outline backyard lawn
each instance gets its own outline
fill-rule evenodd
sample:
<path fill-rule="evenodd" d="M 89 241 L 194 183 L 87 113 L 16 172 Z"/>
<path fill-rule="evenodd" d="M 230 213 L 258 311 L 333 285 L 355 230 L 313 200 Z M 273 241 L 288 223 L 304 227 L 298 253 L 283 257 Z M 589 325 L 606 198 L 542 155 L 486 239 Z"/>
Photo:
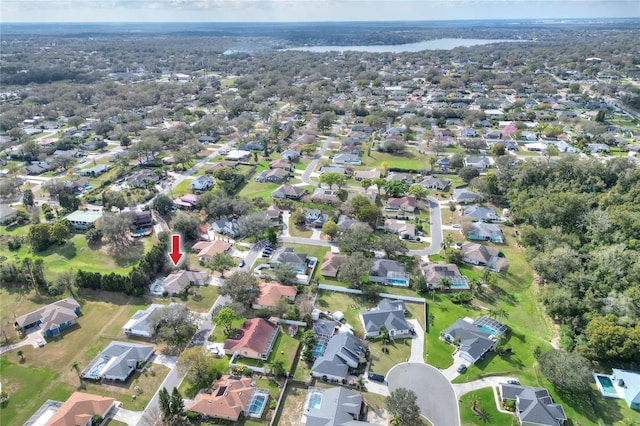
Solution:
<path fill-rule="evenodd" d="M 268 369 L 275 361 L 283 361 L 284 370 L 289 372 L 291 370 L 296 353 L 301 342 L 302 335 L 302 331 L 300 331 L 293 337 L 288 334 L 286 330 L 281 327 L 280 331 L 267 360 L 265 361 L 248 358 L 240 358 L 235 360 L 236 363 L 251 366 L 266 368 Z"/>
<path fill-rule="evenodd" d="M 422 155 L 412 149 L 408 149 L 403 154 L 390 154 L 372 150 L 369 156 L 364 154 L 361 158 L 365 167 L 356 167 L 359 169 L 364 168 L 369 169 L 376 168 L 381 169 L 382 162 L 386 162 L 387 168 L 398 168 L 418 170 L 421 169 L 429 169 L 430 165 L 429 160 L 429 156 Z"/>
<path fill-rule="evenodd" d="M 210 286 L 196 286 L 191 289 L 186 301 L 179 297 L 155 298 L 154 303 L 166 304 L 175 302 L 178 303 L 185 303 L 189 310 L 204 313 L 208 311 L 214 303 L 218 297 L 218 286 L 208 285 Z M 196 291 L 192 295 L 191 291 Z"/>
<path fill-rule="evenodd" d="M 411 354 L 411 345 L 412 339 L 396 339 L 385 345 L 381 339 L 377 339 L 369 341 L 369 348 L 371 360 L 370 372 L 374 372 L 385 376 L 392 367 L 400 363 L 407 362 Z M 386 353 L 384 350 L 386 345 Z"/>
<path fill-rule="evenodd" d="M 251 200 L 258 197 L 267 200 L 269 199 L 272 192 L 276 189 L 281 186 L 281 184 L 275 183 L 264 183 L 256 182 L 253 178 L 247 182 L 238 193 L 239 196 L 245 197 Z"/>

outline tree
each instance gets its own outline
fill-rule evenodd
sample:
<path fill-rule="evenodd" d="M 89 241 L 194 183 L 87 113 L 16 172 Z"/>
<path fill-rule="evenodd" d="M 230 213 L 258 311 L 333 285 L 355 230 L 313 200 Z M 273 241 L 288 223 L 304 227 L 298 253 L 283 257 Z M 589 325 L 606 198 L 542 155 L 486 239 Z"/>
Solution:
<path fill-rule="evenodd" d="M 341 252 L 347 253 L 351 253 L 359 251 L 368 251 L 369 247 L 370 247 L 369 240 L 371 233 L 371 229 L 366 224 L 356 224 L 344 232 L 343 232 L 337 242 Z"/>
<path fill-rule="evenodd" d="M 542 153 L 545 157 L 547 160 L 547 162 L 549 162 L 551 157 L 555 157 L 559 155 L 560 151 L 559 150 L 556 146 L 551 144 L 547 144 L 547 146 L 543 149 Z"/>
<path fill-rule="evenodd" d="M 69 223 L 65 220 L 55 223 L 50 229 L 50 239 L 52 243 L 56 244 L 63 244 L 66 240 L 71 234 Z"/>
<path fill-rule="evenodd" d="M 350 285 L 352 287 L 357 288 L 361 286 L 364 281 L 368 278 L 372 263 L 371 259 L 367 258 L 360 252 L 355 252 L 350 255 L 340 267 L 338 273 L 338 280 Z"/>
<path fill-rule="evenodd" d="M 458 174 L 463 181 L 467 183 L 471 182 L 471 180 L 480 176 L 480 173 L 478 169 L 474 167 L 468 166 L 466 166 L 459 169 Z"/>
<path fill-rule="evenodd" d="M 122 191 L 104 191 L 102 194 L 102 203 L 105 210 L 110 211 L 112 207 L 116 207 L 120 212 L 127 206 L 127 202 L 124 195 Z"/>
<path fill-rule="evenodd" d="M 591 369 L 587 361 L 579 354 L 554 349 L 541 355 L 538 359 L 540 370 L 552 384 L 567 391 L 579 394 L 590 391 Z"/>
<path fill-rule="evenodd" d="M 99 228 L 102 232 L 104 242 L 112 246 L 112 252 L 117 253 L 121 253 L 132 245 L 133 241 L 130 236 L 132 224 L 132 218 L 128 213 L 118 214 L 104 213 L 99 222 Z"/>
<path fill-rule="evenodd" d="M 31 226 L 28 231 L 26 241 L 31 246 L 33 250 L 37 252 L 42 251 L 49 247 L 52 243 L 51 239 L 51 225 L 47 223 L 40 223 Z"/>
<path fill-rule="evenodd" d="M 20 358 L 20 362 L 24 362 L 25 358 L 24 360 L 24 352 L 22 350 L 18 350 L 17 353 L 17 354 Z"/>
<path fill-rule="evenodd" d="M 181 234 L 185 239 L 192 240 L 197 240 L 199 236 L 198 228 L 200 224 L 199 219 L 195 216 L 186 213 L 181 211 L 178 211 L 175 217 L 171 222 L 171 229 L 176 232 Z"/>
<path fill-rule="evenodd" d="M 174 387 L 171 395 L 164 386 L 159 392 L 159 405 L 161 414 L 161 418 L 164 424 L 174 426 L 190 424 L 186 419 L 186 413 L 183 399 L 177 388 Z"/>
<path fill-rule="evenodd" d="M 245 237 L 258 237 L 264 234 L 271 225 L 270 221 L 264 213 L 259 211 L 240 217 L 237 223 L 239 234 Z"/>
<path fill-rule="evenodd" d="M 465 158 L 465 154 L 462 152 L 457 152 L 451 157 L 450 166 L 453 168 L 458 170 L 463 168 L 464 166 Z"/>
<path fill-rule="evenodd" d="M 304 346 L 302 354 L 302 358 L 307 361 L 313 361 L 314 357 L 312 350 L 315 345 L 317 341 L 317 335 L 315 331 L 310 329 L 303 333 L 302 340 Z"/>
<path fill-rule="evenodd" d="M 238 318 L 235 311 L 229 307 L 223 307 L 218 313 L 212 320 L 217 326 L 223 327 L 225 336 L 231 336 L 236 332 L 233 328 L 233 324 Z"/>
<path fill-rule="evenodd" d="M 332 240 L 335 238 L 338 233 L 338 228 L 337 224 L 333 221 L 332 220 L 328 220 L 323 224 L 322 231 L 323 233 L 328 236 Z"/>
<path fill-rule="evenodd" d="M 245 271 L 236 271 L 231 277 L 227 278 L 219 290 L 219 294 L 225 296 L 229 296 L 233 301 L 238 303 L 247 308 L 250 307 L 253 302 L 260 294 L 260 290 L 257 278 L 250 272 Z"/>
<path fill-rule="evenodd" d="M 169 196 L 165 194 L 158 194 L 155 198 L 152 203 L 152 208 L 158 212 L 162 216 L 168 216 L 172 212 L 173 206 L 173 202 Z"/>
<path fill-rule="evenodd" d="M 417 396 L 414 391 L 404 388 L 398 388 L 390 393 L 390 394 L 386 399 L 386 405 L 389 412 L 395 416 L 399 416 L 400 421 L 402 425 L 413 426 L 421 423 L 420 410 L 416 402 L 417 400 Z"/>
<path fill-rule="evenodd" d="M 28 206 L 33 206 L 34 204 L 34 197 L 33 193 L 31 189 L 26 189 L 23 193 L 23 205 Z"/>
<path fill-rule="evenodd" d="M 284 366 L 283 360 L 276 360 L 270 364 L 270 372 L 276 379 L 280 379 L 285 377 L 286 373 Z"/>
<path fill-rule="evenodd" d="M 63 191 L 58 194 L 58 201 L 61 207 L 65 209 L 70 212 L 77 210 L 81 203 L 80 199 L 76 196 Z"/>
<path fill-rule="evenodd" d="M 375 184 L 378 193 L 380 193 L 380 190 L 383 189 L 387 181 L 383 178 L 381 177 L 379 178 L 374 178 L 372 182 L 374 186 Z"/>
<path fill-rule="evenodd" d="M 280 298 L 271 308 L 271 314 L 276 317 L 279 318 L 284 318 L 284 317 L 290 309 L 290 305 L 287 298 Z"/>
<path fill-rule="evenodd" d="M 234 258 L 228 253 L 217 253 L 206 262 L 206 266 L 210 269 L 221 273 L 221 277 L 224 278 L 224 272 L 228 270 L 236 265 Z"/>
<path fill-rule="evenodd" d="M 285 264 L 279 264 L 275 269 L 275 275 L 277 281 L 284 285 L 294 285 L 296 282 L 297 273 L 296 272 L 291 265 Z"/>
<path fill-rule="evenodd" d="M 360 208 L 355 215 L 356 219 L 367 224 L 372 228 L 375 228 L 380 217 L 380 209 L 376 205 L 370 204 Z"/>
<path fill-rule="evenodd" d="M 328 131 L 331 127 L 336 118 L 335 113 L 334 113 L 330 111 L 326 111 L 322 113 L 321 113 L 318 119 L 317 127 L 319 131 L 324 132 Z"/>
<path fill-rule="evenodd" d="M 85 237 L 87 241 L 88 244 L 92 245 L 96 245 L 101 243 L 102 242 L 103 234 L 102 230 L 96 228 L 92 228 L 86 231 Z"/>
<path fill-rule="evenodd" d="M 414 184 L 409 188 L 408 193 L 412 195 L 417 199 L 422 200 L 426 199 L 429 193 L 429 191 L 421 185 L 419 184 Z"/>
<path fill-rule="evenodd" d="M 366 178 L 365 178 L 361 180 L 360 183 L 362 187 L 365 191 L 365 193 L 367 192 L 368 188 L 372 186 L 373 184 L 373 183 L 372 179 Z"/>
<path fill-rule="evenodd" d="M 196 346 L 185 349 L 180 355 L 177 364 L 178 371 L 182 374 L 186 374 L 188 379 L 195 388 L 200 389 L 206 388 L 210 386 L 213 379 L 211 365 L 212 358 L 210 353 L 202 346 Z"/>
<path fill-rule="evenodd" d="M 328 185 L 331 189 L 335 184 L 339 187 L 344 186 L 346 182 L 346 177 L 342 174 L 335 172 L 329 172 L 323 173 L 320 177 L 320 183 Z"/>
<path fill-rule="evenodd" d="M 375 247 L 379 249 L 384 251 L 387 258 L 391 258 L 398 254 L 405 254 L 408 252 L 408 248 L 405 243 L 394 234 L 384 234 L 376 239 L 374 243 Z"/>
<path fill-rule="evenodd" d="M 175 304 L 167 307 L 161 310 L 156 310 L 152 316 L 151 322 L 156 330 L 156 339 L 160 342 L 166 343 L 170 349 L 177 352 L 185 348 L 197 330 L 193 314 L 187 309 L 186 305 L 180 304 Z"/>
<path fill-rule="evenodd" d="M 401 197 L 406 194 L 407 190 L 409 189 L 409 185 L 405 181 L 401 180 L 390 180 L 385 182 L 384 186 L 385 192 L 388 196 L 392 197 L 397 198 Z"/>
<path fill-rule="evenodd" d="M 291 212 L 290 216 L 291 222 L 295 225 L 301 225 L 305 223 L 305 216 L 303 212 L 299 209 L 296 209 Z"/>

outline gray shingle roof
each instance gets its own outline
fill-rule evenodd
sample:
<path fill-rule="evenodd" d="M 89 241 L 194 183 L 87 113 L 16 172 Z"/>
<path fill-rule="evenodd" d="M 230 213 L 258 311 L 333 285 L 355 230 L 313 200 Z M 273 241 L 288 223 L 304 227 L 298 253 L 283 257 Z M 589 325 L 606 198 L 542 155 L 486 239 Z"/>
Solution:
<path fill-rule="evenodd" d="M 317 358 L 311 370 L 316 374 L 346 378 L 349 366 L 356 366 L 364 359 L 365 351 L 362 341 L 350 333 L 339 333 L 330 339 L 323 355 Z"/>
<path fill-rule="evenodd" d="M 562 406 L 554 403 L 547 390 L 543 388 L 538 388 L 516 385 L 506 384 L 502 383 L 500 386 L 500 393 L 503 399 L 510 400 L 516 400 L 516 413 L 521 423 L 555 426 L 561 425 L 567 418 Z"/>
<path fill-rule="evenodd" d="M 322 390 L 322 399 L 319 407 L 310 409 L 307 415 L 306 426 L 361 426 L 372 425 L 371 423 L 358 421 L 362 405 L 362 396 L 341 386 Z"/>

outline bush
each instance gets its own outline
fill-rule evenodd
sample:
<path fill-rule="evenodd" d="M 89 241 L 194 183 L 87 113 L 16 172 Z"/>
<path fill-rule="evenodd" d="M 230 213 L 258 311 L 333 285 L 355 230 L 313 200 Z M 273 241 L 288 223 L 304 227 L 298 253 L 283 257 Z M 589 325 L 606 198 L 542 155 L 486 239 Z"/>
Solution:
<path fill-rule="evenodd" d="M 473 294 L 472 296 L 471 292 L 465 291 L 460 291 L 462 292 L 452 293 L 450 297 L 453 303 L 459 304 L 464 303 L 469 303 L 473 298 Z"/>

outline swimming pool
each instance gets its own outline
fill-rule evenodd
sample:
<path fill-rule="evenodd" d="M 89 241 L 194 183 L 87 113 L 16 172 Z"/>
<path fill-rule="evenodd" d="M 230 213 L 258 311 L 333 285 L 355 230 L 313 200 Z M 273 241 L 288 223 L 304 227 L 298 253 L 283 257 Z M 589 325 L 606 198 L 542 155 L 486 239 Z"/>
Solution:
<path fill-rule="evenodd" d="M 318 343 L 314 345 L 311 351 L 312 355 L 317 358 L 318 357 L 323 355 L 326 349 L 326 344 L 320 344 Z"/>
<path fill-rule="evenodd" d="M 266 403 L 268 396 L 260 394 L 259 395 L 255 395 L 247 411 L 249 416 L 254 417 L 261 417 L 263 412 L 264 407 Z"/>
<path fill-rule="evenodd" d="M 398 279 L 390 278 L 387 280 L 388 284 L 398 286 L 408 286 L 409 284 L 408 280 L 404 279 Z"/>
<path fill-rule="evenodd" d="M 476 325 L 477 327 L 486 332 L 490 334 L 491 335 L 496 335 L 496 331 L 486 326 L 482 325 Z"/>
<path fill-rule="evenodd" d="M 103 357 L 96 363 L 86 375 L 86 377 L 94 379 L 98 379 L 102 370 L 108 362 L 110 358 L 111 357 Z"/>
<path fill-rule="evenodd" d="M 468 284 L 465 282 L 456 282 L 451 284 L 451 289 L 465 289 L 465 290 L 470 288 Z"/>
<path fill-rule="evenodd" d="M 613 382 L 609 376 L 594 373 L 594 377 L 596 381 L 597 386 L 602 396 L 609 397 L 618 397 L 618 392 L 614 386 Z"/>
<path fill-rule="evenodd" d="M 322 394 L 315 392 L 310 395 L 309 400 L 308 409 L 319 409 L 321 405 L 322 399 Z"/>

